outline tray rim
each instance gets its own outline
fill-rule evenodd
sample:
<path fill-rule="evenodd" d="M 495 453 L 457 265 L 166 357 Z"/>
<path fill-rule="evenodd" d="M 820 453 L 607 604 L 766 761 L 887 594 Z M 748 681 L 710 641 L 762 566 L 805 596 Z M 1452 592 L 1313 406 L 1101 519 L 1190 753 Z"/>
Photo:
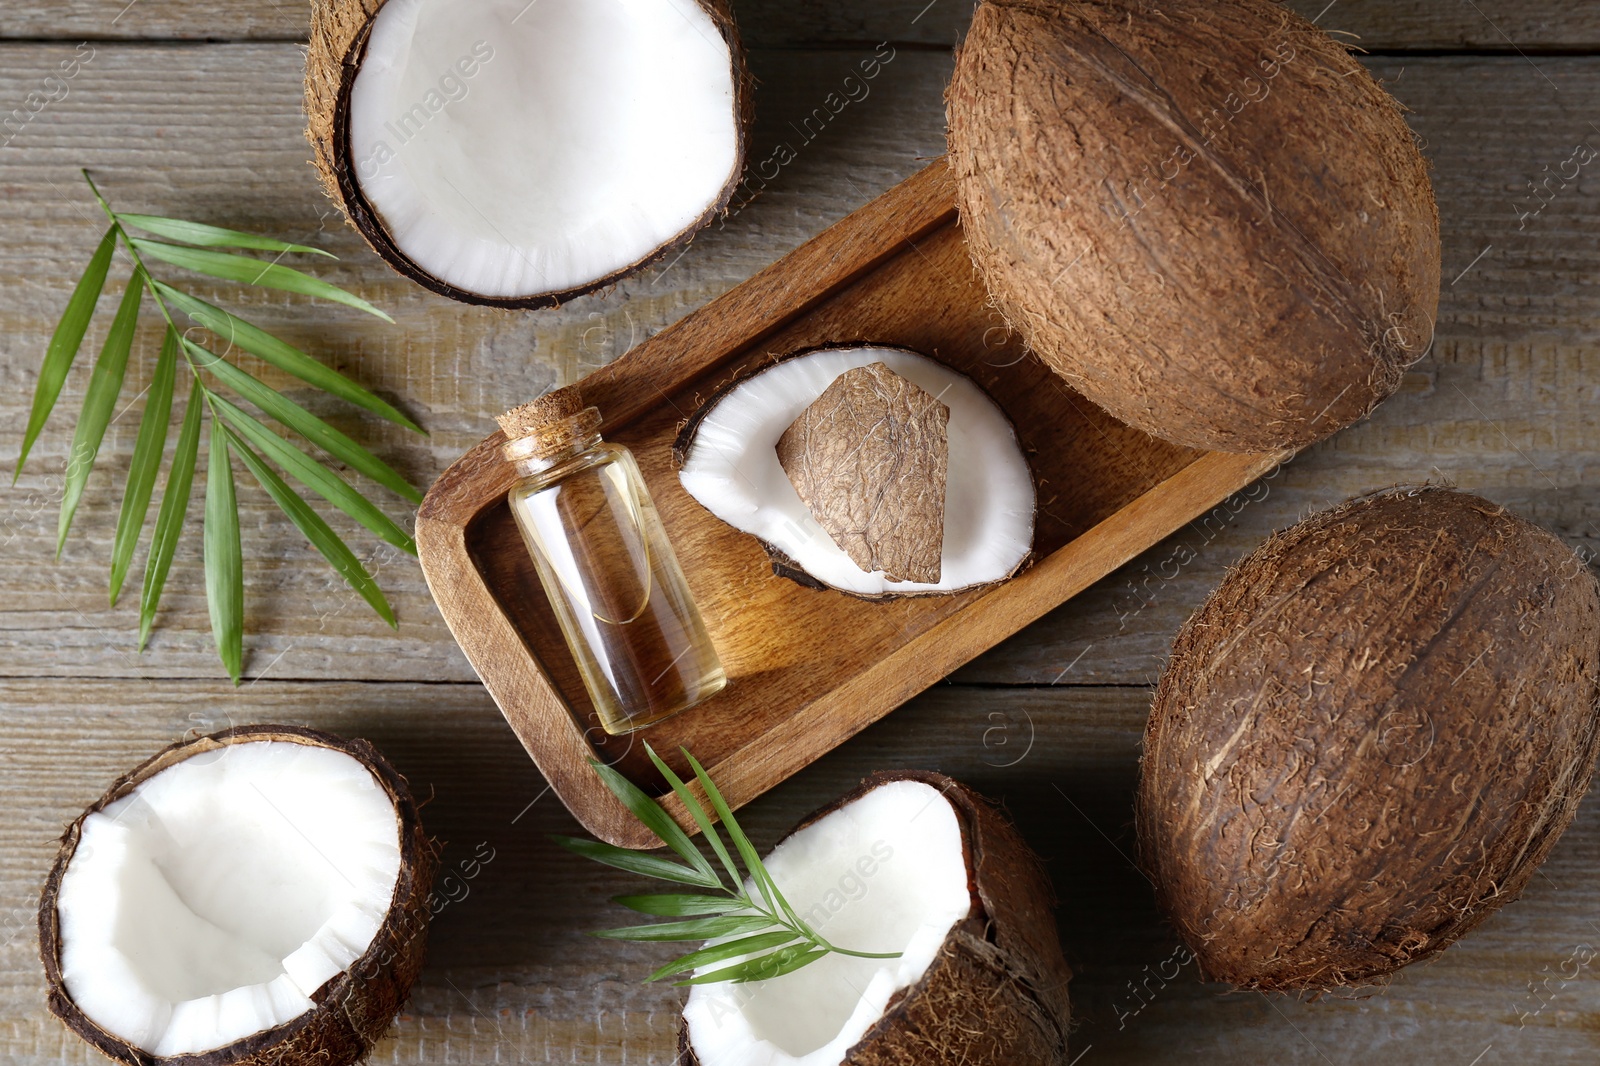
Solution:
<path fill-rule="evenodd" d="M 996 586 L 708 768 L 735 810 L 774 786 L 979 654 L 1038 619 L 1284 461 L 1292 451 L 1248 454 L 1208 452 L 1008 582 Z M 416 541 L 421 569 L 446 625 L 552 790 L 584 828 L 607 843 L 646 849 L 660 843 L 598 780 L 589 764 L 595 753 L 582 728 L 496 602 L 467 549 L 467 528 L 509 489 L 514 476 L 498 454 L 505 437 L 497 431 L 464 454 L 437 479 L 417 512 Z M 956 217 L 953 181 L 943 157 L 765 268 L 582 380 L 585 399 L 606 412 L 608 425 L 629 423 L 649 409 L 651 392 L 664 394 L 722 362 L 730 349 L 747 350 Z M 660 797 L 671 815 L 691 833 L 698 827 L 671 793 Z M 839 705 L 856 708 L 848 716 L 829 713 Z"/>

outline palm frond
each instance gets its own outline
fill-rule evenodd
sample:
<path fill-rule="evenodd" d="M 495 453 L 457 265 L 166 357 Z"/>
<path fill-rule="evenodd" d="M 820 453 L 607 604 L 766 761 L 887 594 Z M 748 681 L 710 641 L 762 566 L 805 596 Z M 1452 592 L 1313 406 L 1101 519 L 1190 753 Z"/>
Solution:
<path fill-rule="evenodd" d="M 205 584 L 216 649 L 225 669 L 237 684 L 244 668 L 243 545 L 233 462 L 236 458 L 307 540 L 388 625 L 396 625 L 395 613 L 370 573 L 346 543 L 270 463 L 393 546 L 415 553 L 410 534 L 315 453 L 327 455 L 413 504 L 422 494 L 402 474 L 357 441 L 215 351 L 242 351 L 340 401 L 418 433 L 424 432 L 410 417 L 374 392 L 271 333 L 152 274 L 149 263 L 158 262 L 223 280 L 326 300 L 393 322 L 388 315 L 357 295 L 277 261 L 289 255 L 332 256 L 314 247 L 198 222 L 114 210 L 85 170 L 84 177 L 110 224 L 76 285 L 45 353 L 16 470 L 17 476 L 48 422 L 93 320 L 120 247 L 133 265 L 94 367 L 73 435 L 58 527 L 58 554 L 66 542 L 129 374 L 141 312 L 153 304 L 166 326 L 153 367 L 117 521 L 110 568 L 110 601 L 115 606 L 144 535 L 161 473 L 179 377 L 191 379 L 182 424 L 167 472 L 144 567 L 139 614 L 139 647 L 147 645 L 187 518 L 204 425 L 210 423 L 203 526 Z M 286 429 L 284 437 L 240 405 L 245 403 Z M 218 338 L 213 347 L 193 338 L 194 325 Z M 240 250 L 276 254 L 271 260 L 240 254 Z"/>

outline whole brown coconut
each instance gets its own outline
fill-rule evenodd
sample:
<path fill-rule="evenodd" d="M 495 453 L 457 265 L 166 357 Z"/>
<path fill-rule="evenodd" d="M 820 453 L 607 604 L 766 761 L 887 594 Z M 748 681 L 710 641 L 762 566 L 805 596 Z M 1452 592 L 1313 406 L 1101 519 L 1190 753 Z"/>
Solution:
<path fill-rule="evenodd" d="M 171 746 L 122 777 L 67 828 L 43 892 L 39 912 L 39 943 L 47 983 L 49 1009 L 71 1030 L 106 1056 L 128 1066 L 160 1066 L 165 1063 L 207 1066 L 346 1066 L 365 1058 L 391 1025 L 423 965 L 430 911 L 431 888 L 437 862 L 434 846 L 423 831 L 416 805 L 404 779 L 370 743 L 294 726 L 259 725 L 239 727 Z M 316 990 L 314 1007 L 289 1021 L 203 1053 L 155 1056 L 91 1019 L 73 999 L 63 975 L 63 924 L 57 906 L 64 878 L 79 849 L 86 820 L 187 759 L 219 753 L 232 746 L 261 742 L 326 749 L 351 757 L 369 773 L 392 805 L 399 829 L 399 871 L 389 906 L 366 952 Z"/>
<path fill-rule="evenodd" d="M 1600 591 L 1584 563 L 1555 536 L 1474 495 L 1418 488 L 1352 501 L 1277 534 L 1232 572 L 1180 632 L 1157 692 L 1146 736 L 1137 814 L 1142 856 L 1161 905 L 1210 977 L 1257 989 L 1317 989 L 1366 983 L 1445 948 L 1521 891 L 1575 813 L 1595 767 L 1600 691 Z"/>
<path fill-rule="evenodd" d="M 970 911 L 951 928 L 931 964 L 917 982 L 892 998 L 886 1011 L 843 1056 L 841 1066 L 962 1063 L 971 1066 L 1055 1066 L 1066 1061 L 1070 1011 L 1067 988 L 1072 975 L 1061 951 L 1055 923 L 1053 890 L 1035 855 L 1005 815 L 975 791 L 939 773 L 901 771 L 875 774 L 850 793 L 799 823 L 786 840 L 886 785 L 912 781 L 935 788 L 955 813 L 964 843 Z M 698 1053 L 688 1021 L 680 1027 L 680 1060 L 688 1066 L 724 1066 Z M 871 905 L 870 891 L 855 906 Z M 702 995 L 716 985 L 691 992 Z"/>
<path fill-rule="evenodd" d="M 978 8 L 948 92 L 950 153 L 967 240 L 995 304 L 1042 358 L 1084 395 L 1130 425 L 1186 446 L 1242 452 L 1306 445 L 1358 420 L 1397 388 L 1404 369 L 1429 347 L 1440 289 L 1438 218 L 1426 168 L 1397 104 L 1344 48 L 1298 15 L 1269 0 L 988 0 Z"/>

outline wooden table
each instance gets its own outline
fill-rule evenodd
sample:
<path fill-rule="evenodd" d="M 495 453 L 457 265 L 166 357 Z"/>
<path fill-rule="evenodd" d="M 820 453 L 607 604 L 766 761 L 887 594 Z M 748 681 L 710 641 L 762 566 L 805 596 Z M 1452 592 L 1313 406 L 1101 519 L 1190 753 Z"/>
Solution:
<path fill-rule="evenodd" d="M 1131 854 L 1130 799 L 1147 697 L 1173 631 L 1230 564 L 1275 528 L 1318 506 L 1399 482 L 1445 480 L 1504 502 L 1590 551 L 1600 547 L 1600 169 L 1588 169 L 1537 216 L 1519 221 L 1518 205 L 1582 143 L 1600 144 L 1600 3 L 1563 0 L 1295 0 L 1295 7 L 1360 40 L 1371 68 L 1407 106 L 1432 162 L 1444 227 L 1445 291 L 1435 348 L 1372 420 L 1312 450 L 1269 481 L 1265 499 L 1221 509 L 916 700 L 752 806 L 747 822 L 764 842 L 874 768 L 937 767 L 1005 800 L 1055 876 L 1073 984 L 1078 1062 L 1095 1063 L 1593 1063 L 1600 1054 L 1600 976 L 1579 965 L 1600 941 L 1600 806 L 1590 802 L 1526 894 L 1445 956 L 1368 995 L 1297 1002 L 1156 976 L 1174 951 Z M 81 368 L 18 486 L 0 492 L 0 1061 L 22 1065 L 99 1060 L 46 1014 L 33 927 L 36 896 L 62 826 L 124 769 L 187 733 L 258 721 L 302 723 L 371 738 L 413 781 L 451 869 L 486 842 L 496 856 L 472 881 L 458 880 L 434 927 L 429 965 L 406 1012 L 373 1057 L 379 1063 L 671 1063 L 678 994 L 638 983 L 660 951 L 592 942 L 580 932 L 620 917 L 600 901 L 634 882 L 558 852 L 546 834 L 572 829 L 439 621 L 413 561 L 394 552 L 368 554 L 403 621 L 398 634 L 384 629 L 253 488 L 243 491 L 249 638 L 246 685 L 219 681 L 199 580 L 197 535 L 186 540 L 151 649 L 136 655 L 136 607 L 107 608 L 105 567 L 115 518 L 109 471 L 127 465 L 135 420 L 117 421 L 62 560 L 51 555 L 70 421 L 88 375 Z M 393 276 L 339 220 L 308 167 L 299 101 L 305 5 L 277 0 L 7 0 L 0 12 L 0 110 L 21 105 L 66 56 L 91 54 L 63 100 L 50 104 L 0 150 L 0 451 L 13 463 L 43 346 L 101 227 L 76 168 L 90 166 L 115 204 L 319 242 L 344 257 L 329 275 L 393 312 L 399 327 L 274 296 L 207 289 L 407 405 L 433 434 L 424 441 L 362 423 L 361 432 L 422 485 L 491 428 L 492 414 L 604 363 L 859 206 L 943 151 L 942 89 L 971 4 L 965 0 L 738 0 L 760 87 L 752 160 L 767 157 L 880 40 L 895 51 L 868 98 L 838 115 L 751 205 L 672 264 L 556 311 L 509 314 L 455 306 Z"/>

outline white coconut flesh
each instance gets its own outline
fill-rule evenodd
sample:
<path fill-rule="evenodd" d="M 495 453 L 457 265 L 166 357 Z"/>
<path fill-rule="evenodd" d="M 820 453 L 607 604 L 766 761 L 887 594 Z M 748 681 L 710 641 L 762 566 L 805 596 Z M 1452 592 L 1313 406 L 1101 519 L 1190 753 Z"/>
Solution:
<path fill-rule="evenodd" d="M 888 1008 L 891 999 L 920 980 L 934 960 L 953 924 L 969 916 L 971 901 L 961 824 L 955 811 L 938 789 L 917 781 L 895 781 L 880 786 L 789 836 L 764 862 L 785 897 L 817 932 L 836 946 L 867 952 L 901 952 L 899 959 L 872 960 L 832 954 L 788 975 L 765 982 L 692 986 L 684 1012 L 691 1044 L 701 1066 L 836 1066 Z"/>
<path fill-rule="evenodd" d="M 948 592 L 1002 580 L 1012 574 L 1032 550 L 1036 489 L 1011 423 L 990 397 L 971 379 L 932 359 L 903 350 L 866 346 L 820 351 L 788 358 L 734 386 L 700 421 L 679 473 L 686 491 L 720 519 L 778 549 L 812 577 L 833 588 L 862 595 Z M 778 459 L 776 445 L 786 429 L 841 373 L 880 362 L 948 406 L 945 520 L 939 582 L 889 581 L 882 571 L 864 572 L 832 539 L 800 497 Z"/>
<path fill-rule="evenodd" d="M 390 0 L 377 13 L 348 104 L 349 161 L 357 183 L 397 248 L 423 271 L 458 289 L 490 297 L 513 298 L 578 290 L 639 263 L 695 225 L 719 201 L 739 162 L 739 133 L 734 66 L 728 42 L 695 0 Z"/>
<path fill-rule="evenodd" d="M 188 758 L 143 782 L 133 792 L 85 819 L 79 844 L 63 875 L 57 900 L 64 985 L 73 1002 L 100 1028 L 157 1057 L 205 1052 L 292 1020 L 313 1009 L 312 994 L 359 959 L 371 944 L 391 904 L 400 868 L 399 819 L 387 793 L 359 761 L 341 752 L 292 742 L 240 743 Z"/>

